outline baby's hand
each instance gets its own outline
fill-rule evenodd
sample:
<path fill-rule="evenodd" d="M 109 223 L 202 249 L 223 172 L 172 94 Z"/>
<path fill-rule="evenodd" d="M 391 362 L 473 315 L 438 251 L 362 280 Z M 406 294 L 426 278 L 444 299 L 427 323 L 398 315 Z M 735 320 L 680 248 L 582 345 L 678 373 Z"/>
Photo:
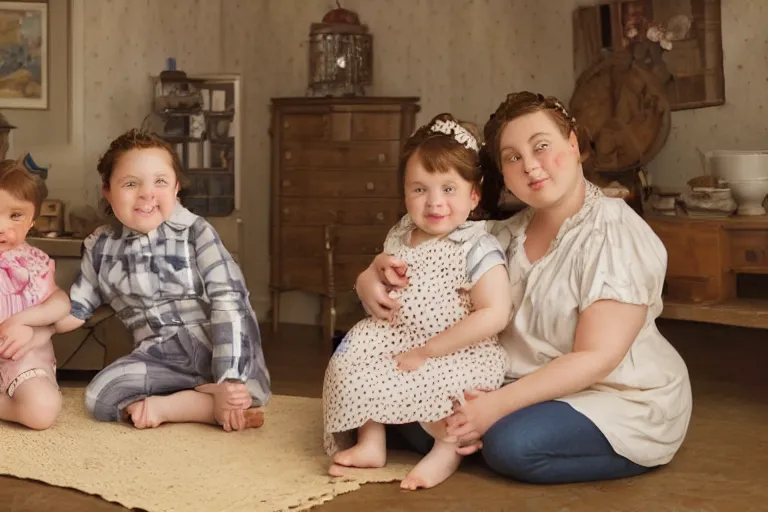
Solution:
<path fill-rule="evenodd" d="M 216 420 L 226 432 L 239 431 L 244 429 L 246 425 L 245 415 L 243 410 L 223 410 L 218 412 L 220 413 L 214 415 Z"/>
<path fill-rule="evenodd" d="M 223 397 L 226 397 L 227 409 L 241 410 L 248 409 L 252 404 L 252 398 L 245 384 L 241 382 L 223 382 L 222 387 Z"/>
<path fill-rule="evenodd" d="M 394 356 L 394 358 L 398 364 L 398 369 L 402 371 L 415 371 L 422 367 L 425 362 L 428 358 L 422 346 L 417 348 L 413 349 Z"/>
<path fill-rule="evenodd" d="M 230 410 L 243 410 L 249 408 L 252 403 L 252 398 L 243 382 L 226 381 L 220 384 L 212 384 L 215 407 L 217 411 Z"/>
<path fill-rule="evenodd" d="M 5 321 L 0 326 L 0 358 L 7 359 L 13 359 L 17 352 L 30 342 L 33 338 L 34 332 L 32 328 L 28 326 L 10 321 Z"/>

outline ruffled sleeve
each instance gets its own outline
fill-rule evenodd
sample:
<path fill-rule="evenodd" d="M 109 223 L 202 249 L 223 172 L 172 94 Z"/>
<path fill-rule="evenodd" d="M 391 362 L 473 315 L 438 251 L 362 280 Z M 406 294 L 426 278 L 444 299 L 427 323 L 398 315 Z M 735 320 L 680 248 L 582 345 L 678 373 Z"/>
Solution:
<path fill-rule="evenodd" d="M 579 259 L 580 281 L 580 299 L 579 310 L 582 311 L 595 302 L 601 300 L 613 300 L 623 303 L 650 306 L 655 303 L 661 304 L 661 293 L 666 272 L 667 252 L 661 241 L 642 218 L 624 204 L 613 203 L 600 214 L 585 243 Z"/>
<path fill-rule="evenodd" d="M 466 290 L 470 288 L 490 269 L 498 265 L 506 265 L 505 253 L 499 241 L 488 230 L 487 221 L 467 221 L 451 233 L 448 238 L 463 245 L 467 260 L 467 280 L 463 286 Z"/>
<path fill-rule="evenodd" d="M 4 282 L 2 287 L 6 293 L 19 295 L 24 298 L 24 303 L 30 306 L 39 304 L 46 300 L 55 289 L 55 262 L 43 250 L 25 244 L 4 255 L 0 264 Z"/>
<path fill-rule="evenodd" d="M 506 265 L 506 261 L 505 254 L 498 240 L 493 236 L 487 233 L 483 233 L 474 240 L 467 253 L 467 277 L 468 281 L 467 288 L 471 288 L 487 272 L 492 268 L 498 265 Z"/>

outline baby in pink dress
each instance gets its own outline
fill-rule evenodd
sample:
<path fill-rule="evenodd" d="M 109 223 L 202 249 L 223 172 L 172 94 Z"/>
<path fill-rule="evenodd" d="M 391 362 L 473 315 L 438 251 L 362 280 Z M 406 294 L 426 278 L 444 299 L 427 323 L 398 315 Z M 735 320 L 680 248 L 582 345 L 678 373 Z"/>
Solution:
<path fill-rule="evenodd" d="M 39 188 L 33 177 L 16 161 L 7 160 L 0 162 L 0 420 L 16 422 L 37 430 L 45 429 L 53 424 L 61 408 L 61 399 L 56 382 L 54 350 L 51 341 L 54 323 L 68 315 L 70 308 L 68 296 L 56 286 L 54 280 L 54 262 L 44 252 L 25 243 L 26 236 L 33 223 L 41 202 Z"/>

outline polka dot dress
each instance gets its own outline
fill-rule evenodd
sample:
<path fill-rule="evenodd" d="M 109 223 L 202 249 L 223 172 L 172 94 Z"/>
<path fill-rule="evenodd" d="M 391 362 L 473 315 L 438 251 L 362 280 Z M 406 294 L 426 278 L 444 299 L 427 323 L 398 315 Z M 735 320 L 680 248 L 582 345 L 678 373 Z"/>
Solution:
<path fill-rule="evenodd" d="M 413 422 L 434 422 L 448 417 L 452 412 L 453 399 L 463 399 L 463 392 L 470 389 L 496 389 L 502 385 L 506 368 L 506 355 L 494 336 L 450 355 L 428 359 L 419 370 L 404 373 L 398 369 L 393 356 L 420 346 L 470 313 L 470 307 L 467 253 L 478 253 L 475 243 L 458 243 L 450 236 L 421 243 L 413 248 L 402 243 L 391 253 L 407 262 L 409 270 L 409 286 L 392 294 L 402 305 L 393 323 L 369 317 L 356 324 L 347 334 L 330 361 L 325 375 L 323 392 L 325 433 L 324 444 L 326 451 L 331 454 L 352 444 L 353 432 L 369 420 L 384 424 L 401 424 Z M 472 238 L 490 238 L 481 227 Z"/>

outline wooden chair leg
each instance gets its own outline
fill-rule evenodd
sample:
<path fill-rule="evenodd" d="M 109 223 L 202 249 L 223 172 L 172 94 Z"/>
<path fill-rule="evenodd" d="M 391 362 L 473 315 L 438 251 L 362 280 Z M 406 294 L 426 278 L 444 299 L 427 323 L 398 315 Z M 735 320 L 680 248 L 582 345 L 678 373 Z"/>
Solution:
<path fill-rule="evenodd" d="M 330 357 L 333 349 L 333 338 L 335 331 L 336 317 L 334 261 L 334 226 L 327 224 L 324 228 L 325 266 L 325 278 L 326 294 L 323 299 L 323 303 L 325 314 L 323 341 L 325 349 Z"/>
<path fill-rule="evenodd" d="M 330 356 L 333 351 L 333 339 L 335 334 L 336 316 L 335 299 L 332 297 L 323 297 L 323 350 Z"/>
<path fill-rule="evenodd" d="M 275 335 L 277 333 L 279 328 L 280 308 L 280 291 L 273 291 L 271 295 L 271 315 L 272 331 Z"/>

